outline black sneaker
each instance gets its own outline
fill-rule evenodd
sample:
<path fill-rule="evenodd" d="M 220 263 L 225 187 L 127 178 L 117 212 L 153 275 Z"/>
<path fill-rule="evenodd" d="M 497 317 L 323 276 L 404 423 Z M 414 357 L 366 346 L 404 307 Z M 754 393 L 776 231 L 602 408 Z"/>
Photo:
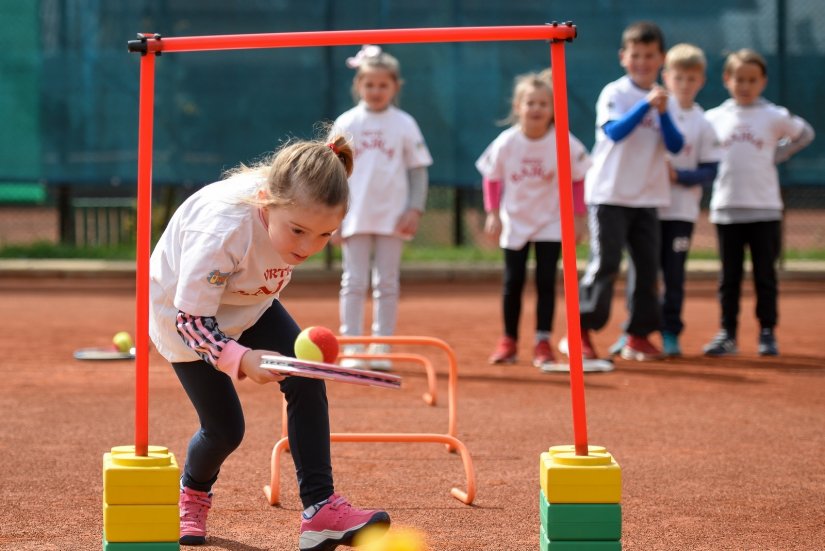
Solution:
<path fill-rule="evenodd" d="M 774 332 L 770 327 L 761 329 L 759 337 L 758 352 L 760 356 L 776 356 L 779 354 Z"/>
<path fill-rule="evenodd" d="M 738 351 L 735 337 L 733 337 L 725 330 L 720 330 L 710 343 L 708 343 L 703 349 L 704 355 L 709 356 L 720 356 L 736 354 Z"/>

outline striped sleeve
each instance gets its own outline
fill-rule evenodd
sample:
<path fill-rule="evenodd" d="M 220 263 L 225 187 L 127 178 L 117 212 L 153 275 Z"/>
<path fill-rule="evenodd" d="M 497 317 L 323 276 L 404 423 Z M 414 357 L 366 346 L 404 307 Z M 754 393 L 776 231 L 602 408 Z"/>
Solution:
<path fill-rule="evenodd" d="M 227 373 L 234 379 L 243 379 L 243 374 L 239 373 L 240 361 L 243 355 L 248 349 L 227 336 L 221 331 L 214 316 L 195 316 L 179 311 L 176 318 L 176 330 L 186 345 L 205 361 L 217 369 Z"/>

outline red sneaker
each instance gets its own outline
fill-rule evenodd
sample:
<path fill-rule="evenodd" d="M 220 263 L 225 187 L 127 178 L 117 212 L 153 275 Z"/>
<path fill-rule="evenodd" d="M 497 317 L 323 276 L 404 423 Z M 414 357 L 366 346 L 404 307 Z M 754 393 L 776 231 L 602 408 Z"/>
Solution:
<path fill-rule="evenodd" d="M 385 511 L 377 510 L 359 509 L 353 506 L 342 496 L 333 493 L 319 510 L 310 518 L 302 517 L 299 542 L 299 551 L 332 551 L 340 545 L 350 545 L 355 536 L 359 531 L 368 526 L 382 527 L 386 530 L 390 525 L 390 517 Z"/>
<path fill-rule="evenodd" d="M 540 340 L 535 347 L 533 357 L 533 366 L 539 368 L 544 364 L 555 362 L 555 357 L 551 347 L 549 341 L 545 340 Z"/>
<path fill-rule="evenodd" d="M 493 353 L 488 360 L 490 364 L 514 363 L 516 360 L 517 348 L 516 341 L 512 338 L 504 335 L 499 341 Z"/>
<path fill-rule="evenodd" d="M 663 355 L 661 351 L 648 340 L 647 336 L 628 335 L 627 342 L 621 351 L 621 357 L 628 360 L 639 361 L 649 361 L 662 359 Z"/>
<path fill-rule="evenodd" d="M 185 545 L 204 545 L 206 538 L 206 522 L 208 513 L 211 507 L 212 499 L 212 493 L 194 490 L 187 487 L 182 487 L 180 492 L 179 503 L 180 525 L 180 534 L 179 543 Z"/>

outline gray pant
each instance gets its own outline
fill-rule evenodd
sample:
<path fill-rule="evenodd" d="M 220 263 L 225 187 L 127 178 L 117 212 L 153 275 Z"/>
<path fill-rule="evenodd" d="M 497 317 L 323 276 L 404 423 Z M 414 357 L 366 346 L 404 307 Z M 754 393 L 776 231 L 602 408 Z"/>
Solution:
<path fill-rule="evenodd" d="M 588 330 L 598 330 L 605 326 L 609 318 L 613 295 L 613 287 L 619 274 L 623 251 L 627 249 L 635 270 L 636 278 L 634 288 L 628 302 L 629 316 L 625 330 L 629 334 L 643 337 L 661 328 L 661 316 L 657 288 L 660 242 L 660 230 L 656 208 L 638 208 L 609 205 L 594 205 L 589 208 L 589 222 L 591 238 L 591 254 L 586 270 L 579 283 L 581 327 Z"/>

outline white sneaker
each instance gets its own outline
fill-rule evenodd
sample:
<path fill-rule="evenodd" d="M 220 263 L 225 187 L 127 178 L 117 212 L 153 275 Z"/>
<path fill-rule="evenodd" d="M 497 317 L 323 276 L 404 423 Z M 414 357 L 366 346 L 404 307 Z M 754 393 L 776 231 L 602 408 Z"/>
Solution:
<path fill-rule="evenodd" d="M 378 371 L 387 372 L 392 370 L 392 364 L 391 360 L 385 359 L 375 359 L 369 361 L 369 367 L 371 370 Z M 387 354 L 391 352 L 390 344 L 370 344 L 367 350 L 367 354 Z"/>
<path fill-rule="evenodd" d="M 340 360 L 339 364 L 343 367 L 359 369 L 367 369 L 368 365 L 366 360 L 355 358 L 347 358 L 345 357 Z M 344 356 L 355 354 L 364 354 L 365 348 L 363 345 L 357 344 L 355 345 L 350 345 L 344 346 L 341 355 Z"/>

